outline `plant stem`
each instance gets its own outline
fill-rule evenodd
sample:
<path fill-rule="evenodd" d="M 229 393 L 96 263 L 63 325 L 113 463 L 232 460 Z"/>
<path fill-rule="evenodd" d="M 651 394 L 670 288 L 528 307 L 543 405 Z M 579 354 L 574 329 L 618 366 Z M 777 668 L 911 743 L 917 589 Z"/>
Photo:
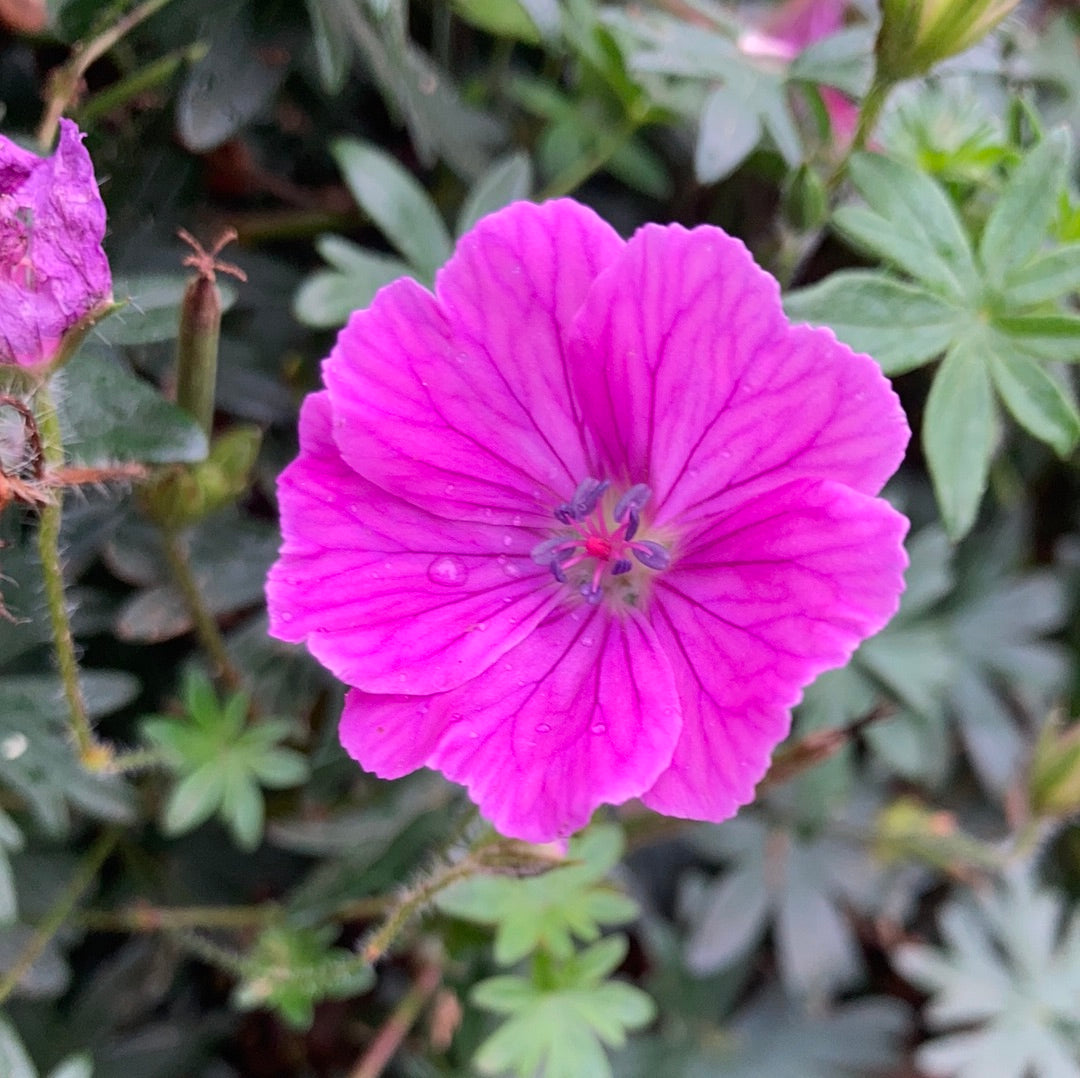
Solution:
<path fill-rule="evenodd" d="M 230 658 L 223 636 L 212 613 L 206 604 L 180 536 L 173 530 L 162 526 L 160 533 L 165 554 L 174 583 L 180 592 L 191 617 L 201 646 L 211 663 L 215 677 L 219 678 L 230 690 L 236 690 L 242 686 L 242 677 Z"/>
<path fill-rule="evenodd" d="M 888 96 L 895 83 L 876 77 L 861 104 L 856 127 L 853 137 L 846 151 L 827 181 L 827 188 L 830 193 L 835 192 L 846 174 L 851 159 L 854 154 L 864 149 L 875 126 Z"/>
<path fill-rule="evenodd" d="M 49 614 L 56 663 L 62 682 L 68 710 L 70 728 L 82 763 L 97 768 L 104 748 L 97 742 L 92 729 L 80 683 L 78 663 L 65 594 L 65 586 L 60 551 L 60 535 L 62 519 L 62 495 L 57 495 L 56 501 L 43 507 L 40 514 L 38 537 L 38 551 L 43 573 L 45 597 Z M 36 419 L 41 438 L 41 450 L 45 471 L 63 467 L 63 447 L 58 415 L 46 383 L 41 383 L 36 395 Z"/>
<path fill-rule="evenodd" d="M 0 1005 L 10 996 L 22 978 L 30 969 L 67 918 L 83 893 L 93 882 L 98 872 L 118 841 L 121 833 L 116 829 L 109 829 L 100 836 L 82 862 L 69 882 L 36 929 L 27 944 L 0 981 Z"/>
<path fill-rule="evenodd" d="M 612 157 L 638 130 L 642 122 L 637 116 L 627 116 L 620 124 L 597 141 L 591 152 L 574 161 L 543 188 L 536 197 L 537 202 L 564 196 L 574 191 L 609 162 Z"/>
<path fill-rule="evenodd" d="M 146 19 L 168 4 L 171 0 L 144 0 L 111 27 L 86 43 L 75 46 L 67 62 L 50 73 L 47 102 L 37 133 L 38 144 L 44 151 L 50 148 L 61 117 L 77 95 L 84 75 L 91 65 L 104 55 L 129 32 Z"/>
<path fill-rule="evenodd" d="M 350 1073 L 349 1078 L 379 1078 L 398 1050 L 430 998 L 434 995 L 442 979 L 442 968 L 434 963 L 428 963 L 421 968 L 414 983 L 385 1022 L 354 1069 Z"/>

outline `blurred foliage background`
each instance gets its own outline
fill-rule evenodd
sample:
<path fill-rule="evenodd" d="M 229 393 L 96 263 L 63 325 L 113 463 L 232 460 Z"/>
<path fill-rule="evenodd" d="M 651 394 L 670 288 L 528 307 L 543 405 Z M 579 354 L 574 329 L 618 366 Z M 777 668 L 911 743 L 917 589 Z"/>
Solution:
<path fill-rule="evenodd" d="M 357 1078 L 468 1075 L 777 1078 L 1073 1078 L 1080 1075 L 1080 729 L 1075 725 L 1080 543 L 1075 455 L 1080 428 L 1071 364 L 1080 358 L 1080 200 L 1073 143 L 1080 121 L 1080 18 L 1069 3 L 1025 2 L 977 41 L 943 28 L 924 52 L 884 50 L 877 3 L 543 0 L 0 0 L 0 124 L 26 145 L 62 109 L 83 126 L 109 212 L 108 251 L 124 308 L 97 328 L 54 386 L 69 465 L 137 462 L 154 468 L 149 483 L 82 487 L 65 500 L 62 546 L 87 712 L 119 756 L 80 760 L 67 731 L 30 511 L 9 504 L 0 524 L 0 970 L 0 1074 L 7 1078 Z M 262 581 L 278 546 L 273 480 L 295 451 L 296 409 L 345 317 L 402 273 L 428 283 L 462 231 L 507 201 L 574 193 L 626 234 L 647 220 L 714 223 L 741 237 L 784 286 L 791 317 L 828 324 L 892 375 L 916 436 L 889 495 L 914 521 L 903 610 L 843 668 L 811 685 L 757 803 L 719 827 L 660 819 L 632 805 L 604 815 L 560 858 L 550 851 L 512 848 L 483 832 L 457 790 L 428 773 L 387 784 L 361 773 L 336 743 L 342 689 L 304 654 L 266 637 Z M 173 404 L 185 228 L 210 244 L 230 226 L 246 282 L 225 279 L 216 402 L 208 430 Z M 10 475 L 23 466 L 21 418 L 0 409 L 0 462 Z M 961 31 L 991 4 L 926 4 L 965 10 Z"/>

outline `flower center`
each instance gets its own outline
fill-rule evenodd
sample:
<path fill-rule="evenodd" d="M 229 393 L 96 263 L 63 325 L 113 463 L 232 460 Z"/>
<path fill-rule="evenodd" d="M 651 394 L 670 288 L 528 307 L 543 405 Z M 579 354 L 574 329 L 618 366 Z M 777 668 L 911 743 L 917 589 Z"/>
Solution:
<path fill-rule="evenodd" d="M 587 477 L 579 485 L 570 501 L 557 507 L 553 514 L 564 527 L 556 534 L 538 544 L 530 553 L 534 562 L 548 567 L 557 581 L 572 584 L 589 603 L 596 603 L 615 586 L 630 585 L 635 562 L 654 572 L 665 569 L 671 564 L 671 554 L 666 546 L 653 540 L 638 537 L 641 521 L 640 513 L 652 493 L 644 483 L 631 486 L 611 505 L 609 482 Z M 626 591 L 626 602 L 635 602 L 636 592 Z"/>

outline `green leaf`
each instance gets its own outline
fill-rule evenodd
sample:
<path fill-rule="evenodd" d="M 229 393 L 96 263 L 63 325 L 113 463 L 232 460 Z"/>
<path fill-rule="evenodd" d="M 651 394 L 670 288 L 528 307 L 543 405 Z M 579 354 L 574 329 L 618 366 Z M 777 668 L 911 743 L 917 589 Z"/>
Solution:
<path fill-rule="evenodd" d="M 81 350 L 63 370 L 63 385 L 70 390 L 60 395 L 60 413 L 65 445 L 73 459 L 84 465 L 101 465 L 118 461 L 150 463 L 192 462 L 204 459 L 208 449 L 206 437 L 196 422 L 176 405 L 168 401 L 149 383 L 129 373 L 111 356 L 94 347 Z"/>
<path fill-rule="evenodd" d="M 848 345 L 875 358 L 886 374 L 895 375 L 918 367 L 944 352 L 963 323 L 964 312 L 918 286 L 902 283 L 880 272 L 854 270 L 835 273 L 818 284 L 784 296 L 785 309 L 790 319 L 827 325 Z"/>
<path fill-rule="evenodd" d="M 762 124 L 760 114 L 751 107 L 746 95 L 722 84 L 711 91 L 703 107 L 694 155 L 695 179 L 704 184 L 717 182 L 732 173 L 753 150 L 762 137 Z"/>
<path fill-rule="evenodd" d="M 997 390 L 1011 414 L 1032 435 L 1051 446 L 1060 457 L 1068 458 L 1080 437 L 1080 414 L 1061 386 L 1034 360 L 1009 350 L 995 349 L 989 353 L 990 370 Z"/>
<path fill-rule="evenodd" d="M 454 9 L 463 20 L 495 36 L 504 37 L 534 45 L 541 42 L 540 32 L 525 6 L 517 0 L 453 0 Z"/>
<path fill-rule="evenodd" d="M 519 977 L 497 977 L 474 986 L 472 998 L 479 1006 L 514 1015 L 480 1046 L 473 1063 L 482 1074 L 503 1074 L 509 1071 L 524 1078 L 542 1074 L 547 1078 L 609 1077 L 612 1071 L 601 1046 L 622 1047 L 628 1030 L 642 1027 L 652 1020 L 656 1009 L 651 999 L 638 988 L 615 982 L 598 983 L 625 954 L 625 939 L 617 938 L 602 941 L 575 958 L 563 972 L 568 986 L 545 992 Z"/>
<path fill-rule="evenodd" d="M 457 232 L 460 236 L 468 231 L 483 217 L 515 201 L 528 198 L 533 184 L 532 166 L 527 154 L 516 152 L 500 159 L 472 186 L 458 217 Z"/>
<path fill-rule="evenodd" d="M 222 820 L 229 828 L 238 847 L 249 852 L 257 847 L 262 838 L 265 815 L 263 798 L 258 786 L 242 767 L 233 766 L 226 773 L 220 815 Z M 301 775 L 306 778 L 306 768 Z"/>
<path fill-rule="evenodd" d="M 93 1063 L 89 1055 L 79 1054 L 68 1057 L 55 1067 L 46 1078 L 92 1078 L 93 1072 Z"/>
<path fill-rule="evenodd" d="M 842 30 L 828 37 L 811 43 L 795 58 L 788 71 L 788 79 L 835 87 L 856 99 L 863 97 L 869 88 L 873 72 L 873 55 L 874 33 L 868 26 L 858 26 Z"/>
<path fill-rule="evenodd" d="M 369 305 L 380 288 L 404 276 L 414 276 L 410 266 L 401 260 L 367 250 L 341 237 L 326 234 L 316 241 L 316 249 L 333 268 L 316 271 L 304 281 L 294 297 L 293 309 L 298 321 L 314 328 L 334 328 L 344 325 L 351 313 Z"/>
<path fill-rule="evenodd" d="M 135 346 L 174 340 L 178 334 L 180 309 L 183 297 L 191 278 L 188 274 L 148 274 L 116 277 L 113 282 L 113 294 L 125 305 L 95 327 L 94 337 L 114 346 Z M 223 312 L 233 306 L 237 297 L 236 288 L 220 279 L 218 283 Z"/>
<path fill-rule="evenodd" d="M 0 782 L 18 793 L 41 827 L 52 835 L 63 835 L 69 824 L 69 807 L 76 807 L 96 817 L 116 822 L 130 822 L 134 817 L 131 790 L 120 777 L 91 774 L 78 763 L 63 721 L 66 706 L 59 679 L 53 676 L 5 674 L 0 680 L 0 744 L 5 746 Z M 139 683 L 131 674 L 108 671 L 83 671 L 80 678 L 89 713 L 93 719 L 127 705 L 139 692 Z"/>
<path fill-rule="evenodd" d="M 328 96 L 336 96 L 344 88 L 353 54 L 353 45 L 332 0 L 305 0 L 312 32 L 312 39 L 321 84 Z"/>
<path fill-rule="evenodd" d="M 7 814 L 0 808 L 0 926 L 10 925 L 16 920 L 18 911 L 16 890 L 9 855 L 22 849 L 24 841 L 22 833 Z M 9 742 L 0 744 L 0 757 L 11 751 L 15 746 Z"/>
<path fill-rule="evenodd" d="M 24 1047 L 14 1027 L 4 1016 L 0 1014 L 0 1073 L 6 1078 L 38 1078 L 38 1073 Z"/>
<path fill-rule="evenodd" d="M 965 230 L 948 196 L 939 185 L 918 169 L 877 154 L 859 153 L 853 156 L 849 167 L 852 180 L 870 207 L 870 212 L 844 207 L 834 217 L 837 227 L 860 246 L 879 254 L 936 290 L 943 289 L 955 298 L 965 301 L 978 293 L 979 276 Z"/>
<path fill-rule="evenodd" d="M 1010 267 L 1024 264 L 1044 242 L 1049 228 L 1056 215 L 1059 196 L 1065 185 L 1071 143 L 1066 129 L 1062 128 L 1049 135 L 1024 157 L 1011 176 L 1009 182 L 986 222 L 979 245 L 980 260 L 990 280 L 999 284 Z"/>
<path fill-rule="evenodd" d="M 436 208 L 417 180 L 393 158 L 374 145 L 354 138 L 339 138 L 332 143 L 332 150 L 347 184 L 360 206 L 407 260 L 429 279 L 448 258 L 452 249 L 452 241 Z"/>
<path fill-rule="evenodd" d="M 999 316 L 994 319 L 994 327 L 1007 335 L 1015 346 L 1036 357 L 1053 361 L 1080 361 L 1080 315 L 1062 313 L 1054 315 L 1035 315 Z"/>
<path fill-rule="evenodd" d="M 987 371 L 987 351 L 976 336 L 968 336 L 953 345 L 936 374 L 925 409 L 922 440 L 935 491 L 947 532 L 954 541 L 963 537 L 973 525 L 986 485 L 990 462 L 995 449 L 998 422 L 991 384 Z"/>
<path fill-rule="evenodd" d="M 553 869 L 533 878 L 474 877 L 459 882 L 442 893 L 436 903 L 444 913 L 477 923 L 497 925 L 495 957 L 502 966 L 511 964 L 540 947 L 563 961 L 574 953 L 573 937 L 589 941 L 598 939 L 600 925 L 626 922 L 636 916 L 636 905 L 628 900 L 621 901 L 600 882 L 617 862 L 622 850 L 622 836 L 616 827 L 596 825 L 571 841 L 567 858 L 581 863 Z"/>
<path fill-rule="evenodd" d="M 1024 263 L 1009 268 L 1005 275 L 1002 287 L 1006 303 L 1012 310 L 1051 301 L 1059 301 L 1080 290 L 1080 244 L 1074 243 L 1041 253 Z"/>
<path fill-rule="evenodd" d="M 225 790 L 226 776 L 223 769 L 211 763 L 206 763 L 186 776 L 173 790 L 166 804 L 162 821 L 163 830 L 167 835 L 175 836 L 192 830 L 213 816 L 221 804 Z"/>

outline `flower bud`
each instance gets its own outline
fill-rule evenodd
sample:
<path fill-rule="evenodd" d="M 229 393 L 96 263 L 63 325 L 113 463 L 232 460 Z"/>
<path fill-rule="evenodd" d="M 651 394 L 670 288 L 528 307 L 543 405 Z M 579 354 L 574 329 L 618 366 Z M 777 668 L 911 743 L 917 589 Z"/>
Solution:
<path fill-rule="evenodd" d="M 882 0 L 882 20 L 876 43 L 878 79 L 890 83 L 924 74 L 939 62 L 972 46 L 1018 5 L 1019 0 Z"/>
<path fill-rule="evenodd" d="M 40 375 L 70 356 L 89 327 L 111 308 L 111 273 L 102 245 L 106 218 L 91 162 L 76 124 L 61 119 L 59 143 L 53 155 L 43 159 L 0 136 L 0 366 L 16 366 Z"/>
<path fill-rule="evenodd" d="M 1029 798 L 1033 812 L 1039 816 L 1067 816 L 1080 811 L 1080 723 L 1065 725 L 1052 718 L 1044 727 L 1035 748 L 1029 772 Z"/>

